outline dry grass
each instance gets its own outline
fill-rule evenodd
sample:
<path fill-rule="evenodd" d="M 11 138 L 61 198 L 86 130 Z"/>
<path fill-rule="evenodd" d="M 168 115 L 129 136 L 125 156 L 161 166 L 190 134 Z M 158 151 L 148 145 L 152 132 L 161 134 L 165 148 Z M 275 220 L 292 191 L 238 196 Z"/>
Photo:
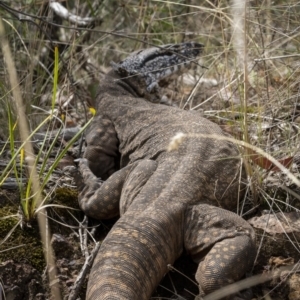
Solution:
<path fill-rule="evenodd" d="M 180 106 L 200 111 L 206 117 L 220 124 L 226 130 L 239 139 L 242 145 L 250 144 L 255 153 L 244 150 L 244 154 L 250 185 L 247 201 L 268 209 L 272 213 L 278 211 L 296 211 L 300 210 L 299 199 L 299 161 L 298 157 L 299 139 L 300 106 L 298 103 L 300 70 L 299 66 L 300 22 L 300 4 L 295 1 L 224 1 L 205 0 L 167 1 L 162 0 L 144 1 L 118 1 L 66 1 L 69 12 L 84 17 L 88 16 L 96 19 L 92 27 L 74 29 L 75 25 L 55 15 L 44 1 L 34 1 L 30 4 L 25 1 L 11 1 L 10 7 L 31 15 L 26 17 L 16 11 L 8 11 L 7 7 L 0 7 L 0 13 L 5 25 L 6 37 L 9 41 L 20 84 L 21 96 L 24 100 L 24 107 L 30 129 L 33 130 L 47 117 L 52 105 L 54 54 L 54 45 L 58 46 L 60 56 L 58 87 L 55 107 L 57 111 L 57 117 L 63 116 L 72 125 L 85 121 L 85 108 L 93 103 L 97 83 L 101 80 L 101 73 L 106 72 L 111 61 L 117 61 L 140 47 L 193 40 L 205 44 L 205 51 L 200 63 L 208 69 L 199 67 L 191 76 L 180 79 L 183 87 L 176 95 Z M 3 141 L 3 148 L 0 153 L 4 153 L 5 142 L 9 135 L 7 108 L 14 96 L 8 77 L 9 71 L 7 65 L 1 65 L 0 80 L 1 95 L 0 106 L 0 137 Z M 277 164 L 274 158 L 284 164 L 283 158 L 294 158 L 293 163 L 280 171 L 271 171 L 260 167 L 249 158 L 257 153 Z M 191 88 L 187 82 L 192 81 L 195 87 L 188 98 Z"/>

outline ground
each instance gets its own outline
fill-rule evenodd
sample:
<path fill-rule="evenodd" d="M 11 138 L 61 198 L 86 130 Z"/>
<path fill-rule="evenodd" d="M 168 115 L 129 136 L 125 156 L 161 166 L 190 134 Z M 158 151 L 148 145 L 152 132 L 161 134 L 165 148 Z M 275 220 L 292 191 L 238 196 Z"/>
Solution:
<path fill-rule="evenodd" d="M 0 1 L 0 16 L 3 20 L 12 55 L 31 132 L 37 130 L 32 138 L 39 170 L 49 170 L 57 159 L 60 167 L 40 179 L 48 178 L 43 190 L 46 201 L 49 226 L 54 237 L 53 242 L 62 293 L 66 298 L 86 258 L 82 212 L 64 207 L 77 208 L 77 192 L 69 177 L 62 172 L 62 167 L 73 163 L 73 158 L 65 156 L 61 161 L 58 156 L 68 145 L 69 138 L 62 139 L 59 133 L 60 128 L 75 130 L 84 125 L 91 116 L 87 109 L 94 104 L 97 85 L 109 68 L 111 61 L 118 62 L 134 50 L 145 47 L 192 40 L 205 44 L 205 49 L 195 71 L 181 78 L 163 92 L 171 103 L 185 109 L 193 109 L 215 122 L 240 141 L 245 141 L 272 156 L 289 169 L 280 171 L 268 158 L 252 150 L 242 150 L 247 167 L 249 186 L 247 197 L 241 207 L 241 213 L 246 219 L 267 217 L 267 223 L 280 212 L 284 218 L 274 232 L 268 232 L 263 219 L 255 220 L 259 253 L 252 274 L 269 274 L 275 270 L 299 261 L 299 197 L 300 178 L 299 133 L 300 114 L 299 95 L 299 19 L 300 5 L 296 0 L 254 1 L 200 1 L 195 0 L 167 1 L 113 0 L 75 1 L 71 0 L 59 1 L 69 13 L 66 18 L 51 9 L 48 1 Z M 38 228 L 34 217 L 26 223 L 20 205 L 20 195 L 25 199 L 27 173 L 23 163 L 22 148 L 17 130 L 18 120 L 14 104 L 15 97 L 12 93 L 18 83 L 11 83 L 8 76 L 14 67 L 2 63 L 0 75 L 1 87 L 0 112 L 0 183 L 6 176 L 24 179 L 22 193 L 20 187 L 9 190 L 0 188 L 0 290 L 4 291 L 7 299 L 48 299 L 49 285 L 46 278 L 45 265 Z M 193 281 L 196 265 L 183 255 L 158 288 L 154 297 L 169 298 L 181 295 L 187 298 L 197 293 L 197 286 L 183 276 L 188 275 Z M 253 289 L 253 298 L 260 299 L 264 295 L 270 299 L 300 299 L 299 275 L 281 271 L 277 277 Z M 89 219 L 89 228 L 96 240 L 102 241 L 114 221 L 98 223 Z M 92 24 L 77 24 L 68 19 L 69 14 L 94 17 Z M 88 238 L 86 248 L 90 254 L 95 245 L 93 239 Z M 84 299 L 86 283 L 86 278 L 81 289 L 80 299 Z M 3 39 L 0 39 L 1 58 L 4 63 Z M 48 131 L 55 132 L 51 138 L 44 133 Z M 62 204 L 64 208 L 53 207 L 53 203 Z M 287 219 L 287 226 L 281 231 L 282 225 Z M 294 213 L 294 218 L 289 219 L 289 213 Z"/>
<path fill-rule="evenodd" d="M 1 283 L 7 299 L 12 300 L 22 299 L 26 300 L 43 299 L 49 299 L 49 288 L 46 276 L 44 260 L 40 240 L 38 228 L 34 219 L 30 227 L 26 226 L 21 229 L 19 225 L 8 238 L 7 243 L 0 246 L 0 265 Z M 68 299 L 69 294 L 85 261 L 85 258 L 80 248 L 79 230 L 74 218 L 70 216 L 66 209 L 59 209 L 51 208 L 49 214 L 51 218 L 50 224 L 52 235 L 52 244 L 55 253 L 60 285 L 64 299 Z M 197 266 L 189 257 L 184 254 L 172 267 L 153 295 L 153 299 L 160 299 L 171 298 L 179 295 L 187 299 L 193 299 L 198 290 L 194 278 Z M 292 264 L 300 259 L 300 255 L 293 247 L 290 241 L 285 236 L 281 235 L 276 237 L 268 237 L 260 250 L 258 259 L 253 271 L 252 275 L 270 272 L 279 267 Z M 300 294 L 300 276 L 296 274 L 288 277 L 283 271 L 281 276 L 253 289 L 253 299 L 258 299 L 263 294 L 270 293 L 271 299 L 284 299 L 295 300 Z M 18 205 L 18 195 L 17 191 L 0 190 L 1 215 L 8 215 L 8 210 L 14 211 Z M 95 238 L 100 241 L 105 237 L 115 220 L 98 223 L 94 220 L 90 220 L 88 225 L 97 227 Z M 62 196 L 66 198 L 68 193 L 68 205 L 78 209 L 76 190 L 65 190 L 59 189 L 53 203 L 59 204 Z M 0 219 L 1 236 L 5 236 L 17 222 L 18 218 Z M 80 291 L 80 299 L 85 299 L 86 277 Z M 83 220 L 83 214 L 79 211 L 73 214 L 77 220 Z M 264 230 L 257 230 L 257 243 L 259 248 L 260 237 Z M 88 246 L 89 252 L 94 247 L 94 243 L 89 239 Z M 73 226 L 72 230 L 65 225 Z M 64 221 L 58 224 L 56 221 Z"/>

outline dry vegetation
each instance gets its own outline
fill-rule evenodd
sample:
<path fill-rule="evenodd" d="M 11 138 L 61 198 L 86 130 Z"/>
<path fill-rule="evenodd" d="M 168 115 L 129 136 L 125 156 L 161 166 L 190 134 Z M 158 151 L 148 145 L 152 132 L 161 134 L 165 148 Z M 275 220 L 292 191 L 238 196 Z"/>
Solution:
<path fill-rule="evenodd" d="M 299 179 L 300 158 L 298 154 L 300 113 L 299 92 L 300 67 L 299 63 L 300 33 L 300 3 L 294 0 L 280 1 L 262 1 L 186 0 L 175 1 L 145 0 L 98 0 L 90 1 L 72 0 L 60 1 L 70 13 L 82 17 L 95 18 L 87 26 L 72 22 L 57 15 L 49 6 L 49 1 L 14 1 L 2 1 L 0 12 L 16 68 L 22 97 L 30 130 L 34 131 L 42 123 L 40 131 L 83 125 L 88 117 L 85 110 L 92 105 L 97 84 L 110 66 L 110 62 L 119 60 L 138 48 L 192 40 L 203 43 L 205 51 L 196 71 L 181 78 L 167 92 L 174 103 L 185 109 L 193 109 L 219 124 L 239 140 L 260 148 L 259 153 L 253 148 L 242 147 L 249 177 L 249 191 L 241 214 L 251 216 L 258 215 L 265 209 L 271 216 L 278 212 L 298 212 L 300 208 L 299 201 Z M 2 170 L 13 155 L 14 149 L 20 147 L 20 137 L 15 126 L 17 119 L 13 103 L 13 95 L 7 66 L 4 62 L 3 52 L 1 56 L 0 83 L 1 94 L 0 103 L 0 166 Z M 59 155 L 59 151 L 44 140 L 33 145 L 39 159 L 48 160 L 50 166 Z M 276 299 L 300 299 L 300 286 L 298 298 L 293 298 L 292 291 L 275 283 L 272 287 L 268 286 L 257 292 L 260 297 L 264 293 Z M 17 154 L 13 165 L 0 177 L 18 177 L 20 181 L 26 174 L 22 167 L 22 157 Z M 58 175 L 53 171 L 47 184 L 47 201 L 51 198 L 57 186 L 66 186 L 65 180 L 57 181 Z M 54 47 L 58 49 L 58 72 L 54 72 Z M 297 254 L 299 251 L 299 226 L 298 235 L 291 244 Z M 265 258 L 256 272 L 262 272 L 264 266 L 273 265 Z M 289 170 L 274 165 L 269 154 Z M 264 233 L 258 235 L 258 244 L 264 244 Z M 57 85 L 54 78 L 58 73 L 58 80 Z M 285 257 L 289 257 L 289 253 L 281 253 Z M 51 121 L 44 122 L 50 115 Z M 20 197 L 24 199 L 25 190 Z"/>

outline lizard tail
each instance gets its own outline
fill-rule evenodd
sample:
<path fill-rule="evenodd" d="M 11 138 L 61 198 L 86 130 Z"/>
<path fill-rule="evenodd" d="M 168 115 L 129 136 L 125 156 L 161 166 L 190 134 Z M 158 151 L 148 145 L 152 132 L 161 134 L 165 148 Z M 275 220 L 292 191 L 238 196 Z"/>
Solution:
<path fill-rule="evenodd" d="M 167 224 L 176 224 L 166 213 L 161 212 L 159 217 L 156 215 L 151 217 L 147 212 L 148 218 L 143 214 L 137 217 L 132 214 L 124 215 L 115 225 L 102 244 L 93 266 L 89 279 L 87 295 L 87 300 L 129 300 L 148 300 L 162 278 L 168 271 L 167 264 L 173 264 L 180 253 L 179 244 L 179 239 L 180 235 L 177 229 L 177 237 L 175 226 L 167 226 Z M 135 223 L 131 220 L 136 218 Z M 167 245 L 167 247 L 162 247 L 162 245 Z"/>

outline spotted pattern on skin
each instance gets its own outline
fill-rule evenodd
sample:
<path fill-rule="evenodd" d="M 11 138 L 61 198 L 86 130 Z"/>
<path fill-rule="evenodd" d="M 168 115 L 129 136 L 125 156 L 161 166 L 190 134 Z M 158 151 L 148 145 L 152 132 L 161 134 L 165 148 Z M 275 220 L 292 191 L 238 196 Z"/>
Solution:
<path fill-rule="evenodd" d="M 93 300 L 115 299 L 122 300 L 148 300 L 158 284 L 168 270 L 168 264 L 173 264 L 185 249 L 199 265 L 195 278 L 199 284 L 200 295 L 204 295 L 241 278 L 251 266 L 255 257 L 254 231 L 248 223 L 236 214 L 225 209 L 233 210 L 237 207 L 238 197 L 243 188 L 245 173 L 241 171 L 241 162 L 238 149 L 234 144 L 223 140 L 215 140 L 207 138 L 194 138 L 199 134 L 217 134 L 225 136 L 219 126 L 199 116 L 197 112 L 185 111 L 176 108 L 155 104 L 138 97 L 140 88 L 139 81 L 129 82 L 122 78 L 117 70 L 110 73 L 101 83 L 97 107 L 97 115 L 88 130 L 86 138 L 87 144 L 83 159 L 78 163 L 84 184 L 80 187 L 79 204 L 86 214 L 97 219 L 110 218 L 119 214 L 120 218 L 102 243 L 90 273 L 86 299 Z M 148 70 L 154 72 L 151 68 L 161 52 L 151 48 L 148 52 L 141 52 L 136 57 L 131 59 L 133 71 L 145 67 L 149 61 Z M 170 139 L 180 131 L 188 135 L 176 151 L 167 152 Z M 150 85 L 146 78 L 140 78 L 146 85 Z M 171 73 L 176 67 L 169 66 Z"/>
<path fill-rule="evenodd" d="M 249 247 L 249 239 L 245 236 L 241 235 L 233 239 L 224 240 L 214 245 L 212 249 L 216 251 L 210 251 L 208 255 L 205 256 L 204 260 L 200 262 L 199 267 L 196 274 L 196 278 L 200 285 L 200 295 L 204 296 L 205 295 L 215 290 L 215 286 L 223 287 L 239 279 L 244 269 L 251 267 L 251 261 L 243 259 L 240 255 L 236 260 L 236 253 L 245 253 Z M 236 247 L 235 245 L 235 251 L 231 251 L 227 252 L 229 254 L 223 254 L 224 246 L 225 244 L 230 247 L 233 243 L 240 246 Z M 250 259 L 254 259 L 253 257 L 255 252 L 249 254 Z M 227 297 L 223 299 L 232 299 L 232 296 Z M 222 277 L 218 276 L 221 272 L 223 275 Z"/>

